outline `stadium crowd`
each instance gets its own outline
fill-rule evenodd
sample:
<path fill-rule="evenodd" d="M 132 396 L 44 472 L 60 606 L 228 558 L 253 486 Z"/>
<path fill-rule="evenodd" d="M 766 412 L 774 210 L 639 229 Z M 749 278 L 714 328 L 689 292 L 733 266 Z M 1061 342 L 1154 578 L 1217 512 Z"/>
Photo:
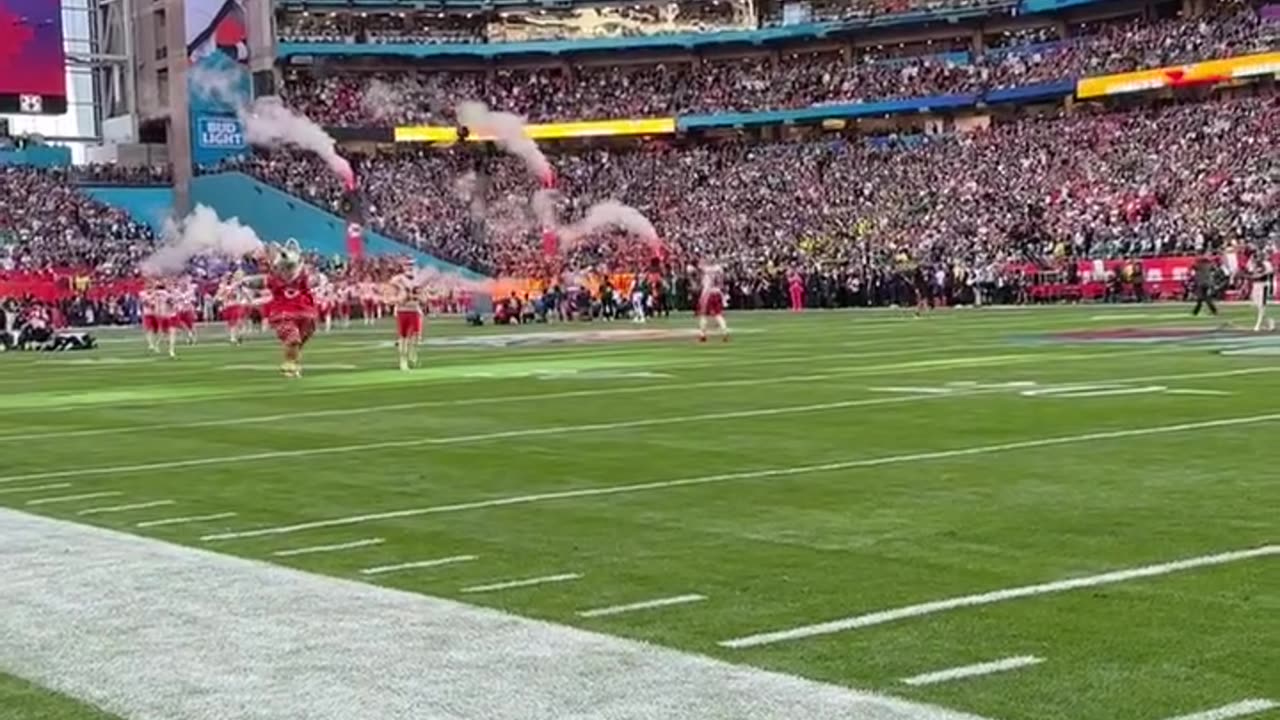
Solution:
<path fill-rule="evenodd" d="M 477 99 L 536 121 L 781 109 L 823 104 L 967 93 L 1263 51 L 1280 46 L 1277 23 L 1263 21 L 1255 9 L 1244 1 L 1215 4 L 1213 13 L 1196 19 L 1134 20 L 1072 27 L 1068 39 L 1023 43 L 1000 37 L 1000 46 L 972 59 L 965 53 L 939 53 L 938 46 L 915 46 L 918 55 L 896 56 L 883 49 L 862 48 L 848 61 L 835 53 L 786 56 L 776 62 L 764 56 L 711 61 L 698 64 L 598 65 L 564 68 L 501 69 L 491 73 L 429 70 L 367 74 L 315 74 L 297 69 L 285 78 L 288 101 L 321 123 L 336 126 L 449 122 L 448 107 L 457 98 Z"/>
<path fill-rule="evenodd" d="M 886 142 L 827 140 L 774 144 L 731 143 L 566 152 L 552 156 L 564 195 L 563 217 L 579 218 L 591 203 L 613 198 L 632 205 L 651 218 L 680 261 L 719 259 L 739 279 L 772 276 L 788 268 L 810 274 L 888 272 L 905 260 L 962 267 L 973 276 L 1014 261 L 1046 262 L 1058 258 L 1120 258 L 1209 251 L 1238 243 L 1258 244 L 1280 240 L 1280 157 L 1272 150 L 1280 139 L 1280 106 L 1273 96 L 1099 114 L 1083 111 L 1069 116 L 996 124 L 988 130 L 949 136 L 893 138 Z M 356 158 L 368 219 L 372 226 L 441 257 L 482 271 L 527 276 L 547 271 L 528 197 L 535 187 L 520 164 L 503 157 L 488 161 L 484 209 L 460 199 L 453 184 L 476 163 L 471 147 L 394 152 Z M 339 208 L 342 191 L 313 161 L 303 156 L 274 154 L 245 160 L 245 170 L 325 207 Z M 635 269 L 650 257 L 650 248 L 615 232 L 570 249 L 567 266 Z"/>
<path fill-rule="evenodd" d="M 101 277 L 120 277 L 136 274 L 137 262 L 154 250 L 156 240 L 150 228 L 134 221 L 123 211 L 97 202 L 74 186 L 67 172 L 18 167 L 0 167 L 0 270 L 7 272 L 45 271 L 56 268 L 85 270 Z"/>

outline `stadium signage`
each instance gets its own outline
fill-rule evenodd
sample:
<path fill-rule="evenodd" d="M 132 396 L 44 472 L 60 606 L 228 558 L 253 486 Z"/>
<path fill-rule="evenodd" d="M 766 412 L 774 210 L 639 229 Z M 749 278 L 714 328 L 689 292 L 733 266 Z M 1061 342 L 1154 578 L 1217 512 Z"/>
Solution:
<path fill-rule="evenodd" d="M 548 140 L 595 137 L 631 136 L 675 134 L 676 122 L 674 116 L 664 118 L 628 119 L 559 123 L 533 124 L 526 127 L 529 137 L 535 140 Z M 449 126 L 407 126 L 395 128 L 395 142 L 429 142 L 434 143 L 455 142 L 457 129 Z M 490 141 L 491 137 L 481 134 L 473 134 L 469 141 Z"/>
<path fill-rule="evenodd" d="M 1180 66 L 1085 78 L 1078 82 L 1076 92 L 1077 98 L 1084 99 L 1141 92 L 1166 88 L 1224 82 L 1237 78 L 1257 77 L 1280 74 L 1280 53 L 1275 52 L 1215 60 Z"/>
<path fill-rule="evenodd" d="M 206 148 L 243 148 L 245 144 L 241 124 L 237 119 L 226 117 L 200 117 L 198 123 L 198 141 L 200 146 Z"/>

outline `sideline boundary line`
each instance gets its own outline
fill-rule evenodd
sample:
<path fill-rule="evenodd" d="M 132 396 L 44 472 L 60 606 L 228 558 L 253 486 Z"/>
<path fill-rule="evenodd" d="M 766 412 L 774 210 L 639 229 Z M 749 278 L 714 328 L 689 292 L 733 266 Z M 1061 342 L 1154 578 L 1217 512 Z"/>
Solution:
<path fill-rule="evenodd" d="M 585 497 L 592 497 L 761 478 L 786 477 L 823 472 L 894 465 L 915 462 L 964 457 L 1121 438 L 1167 434 L 1196 430 L 1280 421 L 1279 413 L 1063 436 L 1059 436 L 945 450 L 886 456 L 818 464 L 736 472 L 622 485 L 592 487 L 523 495 L 461 503 L 397 510 L 202 536 L 204 542 L 287 534 L 307 530 L 354 525 L 383 520 Z"/>
<path fill-rule="evenodd" d="M 1233 551 L 1138 567 L 1075 578 L 1017 587 L 917 604 L 814 624 L 745 636 L 719 642 L 720 647 L 736 649 L 750 648 L 858 629 L 963 608 L 982 606 L 1014 600 L 1159 576 L 1190 570 L 1280 554 L 1280 545 L 1269 545 L 1250 549 Z"/>

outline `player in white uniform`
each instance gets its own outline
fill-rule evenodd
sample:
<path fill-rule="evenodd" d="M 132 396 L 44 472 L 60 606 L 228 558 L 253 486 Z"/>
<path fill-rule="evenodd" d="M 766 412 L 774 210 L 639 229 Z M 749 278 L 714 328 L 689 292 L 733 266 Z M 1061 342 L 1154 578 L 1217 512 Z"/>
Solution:
<path fill-rule="evenodd" d="M 1275 276 L 1275 269 L 1273 264 L 1260 250 L 1252 253 L 1246 263 L 1245 271 L 1251 283 L 1250 292 L 1251 304 L 1256 308 L 1256 319 L 1254 332 L 1260 332 L 1265 324 L 1267 331 L 1275 331 L 1277 322 L 1272 318 L 1268 317 L 1267 308 Z"/>
<path fill-rule="evenodd" d="M 423 322 L 423 302 L 424 288 L 414 272 L 412 265 L 408 265 L 402 273 L 392 278 L 387 287 L 387 298 L 394 305 L 397 329 L 397 342 L 400 368 L 403 372 L 418 365 L 418 345 L 421 341 Z"/>
<path fill-rule="evenodd" d="M 708 318 L 715 318 L 723 341 L 727 342 L 729 338 L 729 330 L 723 314 L 724 306 L 723 277 L 723 269 L 717 265 L 703 265 L 702 270 L 701 291 L 698 304 L 699 324 L 699 342 L 705 342 L 707 338 L 707 324 Z"/>

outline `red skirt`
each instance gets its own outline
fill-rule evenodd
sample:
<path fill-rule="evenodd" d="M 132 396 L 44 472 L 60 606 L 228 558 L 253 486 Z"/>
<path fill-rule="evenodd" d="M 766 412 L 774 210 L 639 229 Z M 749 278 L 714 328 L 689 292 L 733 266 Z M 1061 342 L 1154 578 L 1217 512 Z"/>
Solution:
<path fill-rule="evenodd" d="M 718 292 L 713 292 L 705 295 L 701 298 L 700 305 L 700 315 L 712 317 L 722 315 L 724 310 L 722 293 Z"/>
<path fill-rule="evenodd" d="M 399 338 L 407 338 L 421 335 L 423 326 L 423 317 L 421 311 L 396 311 L 397 334 Z"/>

